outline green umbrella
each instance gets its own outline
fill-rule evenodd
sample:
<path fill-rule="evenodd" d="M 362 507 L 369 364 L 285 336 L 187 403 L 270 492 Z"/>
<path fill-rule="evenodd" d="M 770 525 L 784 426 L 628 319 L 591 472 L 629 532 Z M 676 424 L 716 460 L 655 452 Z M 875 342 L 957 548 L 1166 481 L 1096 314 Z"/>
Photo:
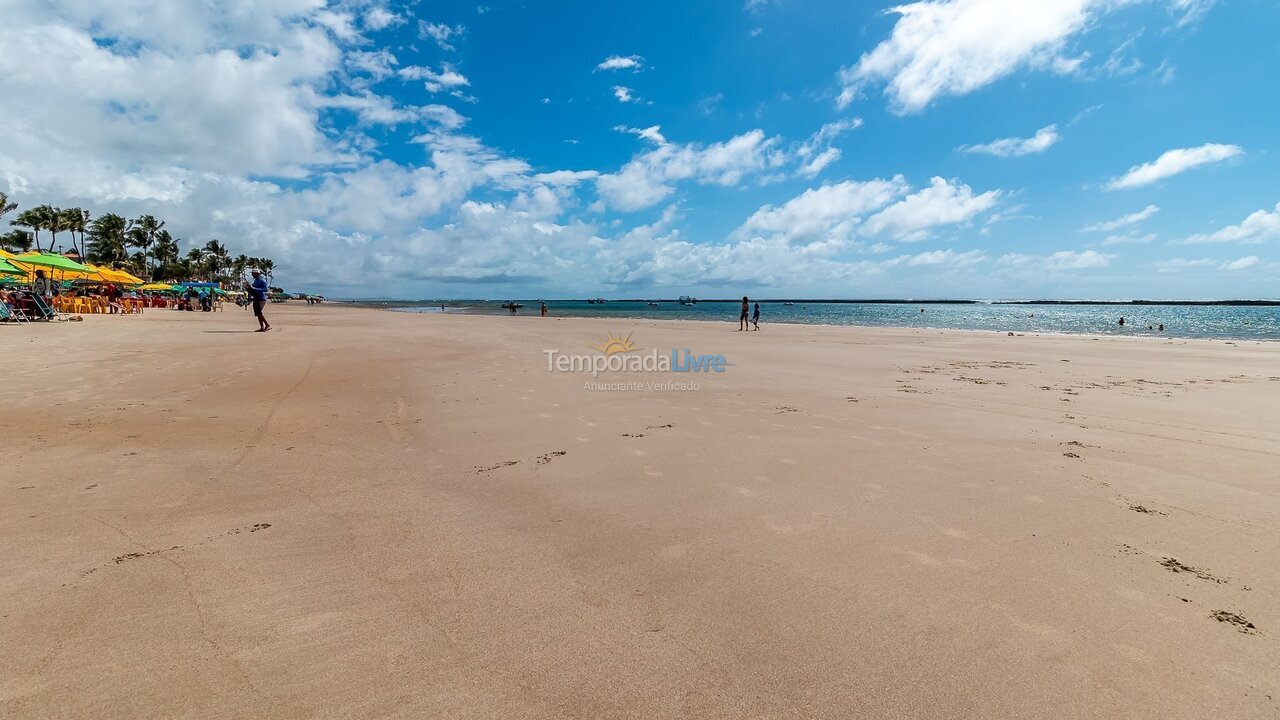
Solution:
<path fill-rule="evenodd" d="M 27 272 L 15 266 L 7 260 L 0 258 L 0 275 L 27 275 Z"/>
<path fill-rule="evenodd" d="M 18 255 L 12 259 L 18 262 L 29 265 L 46 267 L 69 271 L 88 273 L 92 274 L 94 270 L 61 255 L 46 253 L 29 255 Z"/>

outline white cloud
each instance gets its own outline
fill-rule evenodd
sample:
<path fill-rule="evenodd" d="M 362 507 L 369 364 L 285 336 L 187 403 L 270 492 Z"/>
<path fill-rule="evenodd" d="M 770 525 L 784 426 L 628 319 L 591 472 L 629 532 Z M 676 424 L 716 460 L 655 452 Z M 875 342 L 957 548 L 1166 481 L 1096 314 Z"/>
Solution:
<path fill-rule="evenodd" d="M 941 96 L 966 94 L 1022 69 L 1043 69 L 1061 73 L 1074 72 L 1081 59 L 1065 56 L 1067 39 L 1087 29 L 1095 14 L 1118 4 L 1109 0 L 922 0 L 888 9 L 899 16 L 890 37 L 862 56 L 857 64 L 841 70 L 840 107 L 847 105 L 868 85 L 883 82 L 895 112 L 907 113 L 920 112 Z"/>
<path fill-rule="evenodd" d="M 1255 256 L 1247 256 L 1231 261 L 1225 262 L 1219 266 L 1219 270 L 1232 271 L 1236 271 L 1245 269 L 1255 266 L 1259 261 L 1259 257 Z"/>
<path fill-rule="evenodd" d="M 638 55 L 625 56 L 620 56 L 615 55 L 607 58 L 596 66 L 595 71 L 606 71 L 629 70 L 636 72 L 643 70 L 644 66 L 644 58 Z"/>
<path fill-rule="evenodd" d="M 1180 15 L 1178 22 L 1179 27 L 1196 23 L 1216 4 L 1217 0 L 1171 0 L 1171 11 Z"/>
<path fill-rule="evenodd" d="M 913 255 L 902 255 L 884 262 L 885 267 L 895 267 L 940 266 L 944 265 L 951 268 L 959 268 L 971 266 L 982 262 L 987 258 L 982 250 L 976 250 L 960 253 L 950 249 L 942 250 L 928 251 Z"/>
<path fill-rule="evenodd" d="M 986 154 L 998 157 L 1015 157 L 1044 152 L 1060 140 L 1057 124 L 1041 128 L 1032 138 L 1007 138 L 996 140 L 986 144 L 963 146 L 959 149 L 963 152 L 975 154 Z"/>
<path fill-rule="evenodd" d="M 1229 226 L 1210 234 L 1194 235 L 1183 240 L 1181 244 L 1200 244 L 1237 242 L 1244 244 L 1259 243 L 1271 239 L 1280 238 L 1280 202 L 1273 211 L 1260 210 L 1253 213 L 1238 225 Z"/>
<path fill-rule="evenodd" d="M 613 86 L 613 94 L 617 100 L 624 103 L 637 102 L 639 99 L 632 95 L 632 90 L 624 86 Z"/>
<path fill-rule="evenodd" d="M 1057 272 L 1071 270 L 1107 267 L 1115 256 L 1102 254 L 1092 250 L 1084 251 L 1059 251 L 1043 256 L 1012 253 L 1001 256 L 997 262 L 1001 265 Z"/>
<path fill-rule="evenodd" d="M 863 216 L 885 206 L 909 192 L 910 187 L 901 175 L 888 180 L 878 179 L 864 182 L 850 181 L 809 189 L 779 207 L 766 205 L 757 210 L 734 234 L 739 237 L 764 236 L 782 239 L 789 243 L 845 242 L 851 239 Z"/>
<path fill-rule="evenodd" d="M 906 197 L 873 216 L 867 222 L 865 232 L 875 235 L 885 233 L 897 240 L 906 242 L 922 240 L 930 236 L 932 229 L 940 226 L 965 223 L 995 206 L 1002 193 L 998 190 L 989 191 L 975 196 L 968 185 L 955 183 L 935 176 L 928 187 Z"/>
<path fill-rule="evenodd" d="M 586 180 L 591 180 L 599 177 L 599 172 L 594 170 L 578 171 L 559 170 L 535 175 L 534 180 L 552 185 L 574 185 Z"/>
<path fill-rule="evenodd" d="M 626 212 L 650 207 L 662 201 L 674 191 L 673 182 L 692 180 L 702 184 L 729 186 L 737 185 L 746 174 L 763 169 L 766 165 L 767 151 L 778 141 L 765 138 L 763 131 L 756 129 L 734 137 L 727 141 L 708 145 L 667 143 L 637 155 L 616 173 L 601 175 L 597 182 L 597 189 L 609 206 Z"/>
<path fill-rule="evenodd" d="M 403 23 L 404 19 L 398 15 L 381 6 L 374 6 L 365 11 L 363 18 L 363 24 L 365 28 L 374 31 L 382 30 Z"/>
<path fill-rule="evenodd" d="M 840 71 L 839 107 L 845 107 L 870 86 L 883 84 L 892 108 L 899 113 L 920 112 L 941 97 L 966 95 L 1019 71 L 1032 70 L 1068 74 L 1079 73 L 1089 54 L 1071 54 L 1070 43 L 1096 27 L 1099 19 L 1109 12 L 1144 0 L 919 0 L 889 8 L 886 12 L 899 15 L 890 36 L 860 58 L 857 63 Z M 1197 21 L 1217 0 L 1160 0 L 1179 16 L 1180 26 Z M 1123 61 L 1124 45 L 1102 70 L 1120 74 L 1134 72 L 1141 66 L 1140 60 Z"/>
<path fill-rule="evenodd" d="M 1127 189 L 1145 186 L 1201 166 L 1217 163 L 1243 154 L 1243 149 L 1236 145 L 1217 144 L 1211 143 L 1197 147 L 1169 150 L 1154 161 L 1133 167 L 1124 175 L 1111 181 L 1107 186 L 1107 190 Z"/>
<path fill-rule="evenodd" d="M 418 79 L 423 80 L 427 90 L 434 93 L 444 90 L 457 90 L 470 85 L 470 81 L 464 76 L 456 71 L 453 67 L 445 64 L 439 72 L 427 67 L 417 66 L 407 66 L 401 69 L 398 73 L 401 78 L 412 80 Z"/>
<path fill-rule="evenodd" d="M 443 50 L 451 52 L 456 50 L 451 40 L 461 37 L 465 32 L 465 27 L 461 25 L 450 26 L 445 24 L 419 20 L 419 38 L 432 40 Z"/>
<path fill-rule="evenodd" d="M 667 141 L 660 131 L 660 126 L 656 125 L 641 129 L 619 125 L 614 127 L 615 131 L 633 134 L 650 141 L 658 145 L 665 145 Z"/>
<path fill-rule="evenodd" d="M 372 82 L 378 82 L 394 74 L 398 61 L 394 55 L 385 49 L 376 51 L 351 51 L 346 56 L 346 64 L 351 70 L 367 74 Z"/>
<path fill-rule="evenodd" d="M 1153 204 L 1137 212 L 1126 215 L 1114 220 L 1096 223 L 1083 227 L 1082 232 L 1112 232 L 1128 226 L 1140 223 L 1148 219 L 1160 211 L 1159 207 Z"/>
<path fill-rule="evenodd" d="M 1215 261 L 1208 259 L 1194 259 L 1177 258 L 1168 260 L 1156 261 L 1154 264 L 1158 271 L 1162 273 L 1173 273 L 1203 267 L 1207 267 L 1215 265 Z"/>
<path fill-rule="evenodd" d="M 1148 244 L 1154 241 L 1157 236 L 1153 232 L 1142 236 L 1132 235 L 1113 235 L 1109 236 L 1101 242 L 1101 246 L 1111 246 L 1123 244 Z"/>
<path fill-rule="evenodd" d="M 963 224 L 994 206 L 1001 193 L 995 190 L 975 197 L 968 186 L 937 178 L 932 179 L 930 186 L 914 193 L 902 175 L 888 180 L 848 181 L 810 189 L 780 206 L 764 205 L 732 234 L 736 238 L 761 237 L 828 251 L 861 247 L 858 238 L 883 236 L 901 242 L 926 239 L 939 227 Z"/>

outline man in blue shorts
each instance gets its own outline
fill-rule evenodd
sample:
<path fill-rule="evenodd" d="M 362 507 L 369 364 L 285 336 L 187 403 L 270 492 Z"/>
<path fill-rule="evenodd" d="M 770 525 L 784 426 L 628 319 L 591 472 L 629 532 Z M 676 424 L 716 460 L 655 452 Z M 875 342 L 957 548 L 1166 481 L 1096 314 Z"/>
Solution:
<path fill-rule="evenodd" d="M 249 286 L 249 292 L 254 314 L 259 321 L 260 327 L 256 332 L 265 332 L 270 330 L 271 326 L 267 321 L 263 312 L 269 290 L 268 281 L 262 276 L 260 271 L 255 269 L 252 273 L 254 279 Z"/>

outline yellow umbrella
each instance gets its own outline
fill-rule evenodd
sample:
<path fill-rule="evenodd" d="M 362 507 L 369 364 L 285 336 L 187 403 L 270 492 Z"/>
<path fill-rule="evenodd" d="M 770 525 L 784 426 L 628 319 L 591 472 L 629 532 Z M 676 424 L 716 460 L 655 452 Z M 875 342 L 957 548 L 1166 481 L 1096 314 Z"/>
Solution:
<path fill-rule="evenodd" d="M 172 289 L 173 286 L 165 283 L 154 282 L 152 283 L 148 283 L 138 288 L 139 290 L 148 291 L 166 291 Z"/>
<path fill-rule="evenodd" d="M 104 279 L 121 284 L 132 285 L 144 285 L 146 281 L 136 277 L 125 271 L 113 269 L 98 267 L 97 271 Z"/>

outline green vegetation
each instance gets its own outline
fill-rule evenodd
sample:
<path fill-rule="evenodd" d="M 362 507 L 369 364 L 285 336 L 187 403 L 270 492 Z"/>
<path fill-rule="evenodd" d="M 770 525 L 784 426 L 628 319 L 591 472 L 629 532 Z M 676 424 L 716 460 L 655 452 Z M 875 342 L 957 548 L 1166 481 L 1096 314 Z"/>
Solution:
<path fill-rule="evenodd" d="M 216 239 L 191 247 L 184 256 L 180 247 L 182 241 L 173 237 L 165 227 L 166 222 L 148 214 L 132 220 L 111 212 L 95 217 L 82 208 L 59 209 L 46 204 L 20 211 L 10 222 L 13 230 L 0 236 L 0 247 L 12 252 L 39 251 L 61 251 L 57 234 L 66 233 L 70 238 L 71 250 L 90 262 L 124 270 L 144 279 L 159 281 L 216 281 L 237 283 L 248 269 L 257 268 L 269 277 L 273 275 L 274 263 L 270 258 L 252 257 L 241 254 L 233 257 L 224 243 Z M 4 193 L 0 193 L 0 218 L 18 209 L 16 202 L 11 202 Z"/>

